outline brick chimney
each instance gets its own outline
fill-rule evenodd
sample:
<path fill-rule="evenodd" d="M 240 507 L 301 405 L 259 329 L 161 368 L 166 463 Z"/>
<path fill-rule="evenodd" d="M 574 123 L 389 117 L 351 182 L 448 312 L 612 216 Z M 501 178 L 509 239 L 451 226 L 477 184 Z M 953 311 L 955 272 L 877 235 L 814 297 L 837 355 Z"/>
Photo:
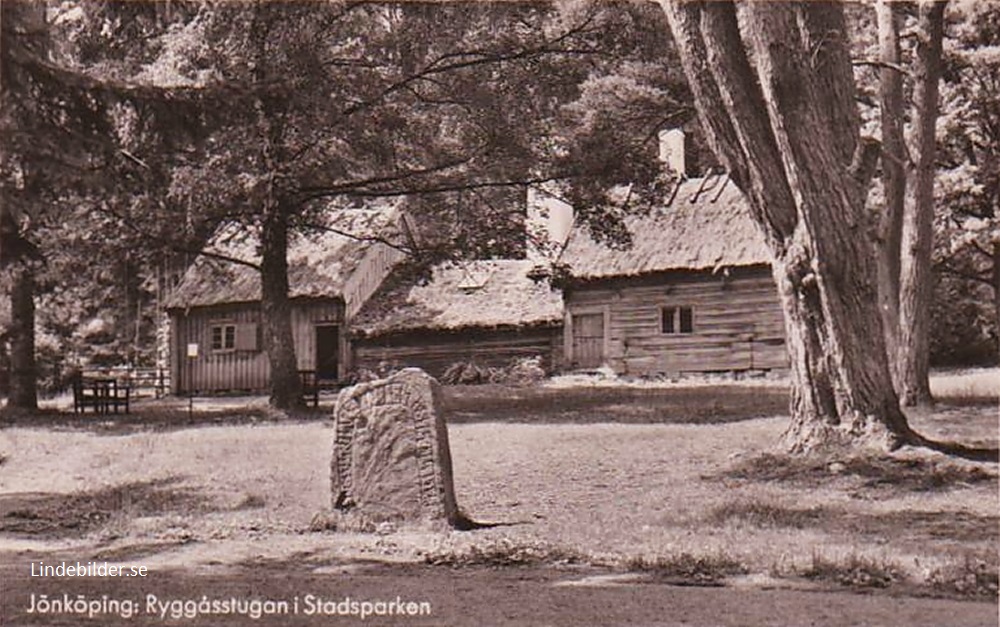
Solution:
<path fill-rule="evenodd" d="M 540 262 L 553 260 L 557 257 L 569 236 L 574 218 L 573 207 L 540 189 L 528 188 L 527 193 L 527 218 L 526 223 L 527 247 L 527 258 Z"/>
<path fill-rule="evenodd" d="M 667 165 L 670 171 L 677 176 L 682 177 L 686 176 L 685 145 L 685 134 L 681 129 L 677 128 L 662 130 L 659 133 L 659 157 L 660 161 Z"/>

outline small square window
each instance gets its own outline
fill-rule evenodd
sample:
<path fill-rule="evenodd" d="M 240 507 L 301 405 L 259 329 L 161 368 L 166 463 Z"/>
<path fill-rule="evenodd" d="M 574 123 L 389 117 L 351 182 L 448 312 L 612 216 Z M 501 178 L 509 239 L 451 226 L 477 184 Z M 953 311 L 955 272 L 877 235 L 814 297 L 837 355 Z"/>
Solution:
<path fill-rule="evenodd" d="M 693 333 L 693 309 L 690 307 L 671 307 L 661 307 L 661 333 L 666 334 L 674 334 L 679 333 L 686 334 Z"/>

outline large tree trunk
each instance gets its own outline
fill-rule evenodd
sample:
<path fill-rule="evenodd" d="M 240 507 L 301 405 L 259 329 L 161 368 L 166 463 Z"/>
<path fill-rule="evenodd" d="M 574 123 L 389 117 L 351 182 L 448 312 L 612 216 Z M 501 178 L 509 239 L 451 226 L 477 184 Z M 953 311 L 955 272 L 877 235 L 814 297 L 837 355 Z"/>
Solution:
<path fill-rule="evenodd" d="M 791 424 L 785 435 L 790 449 L 801 452 L 827 448 L 894 448 L 910 440 L 911 434 L 894 392 L 888 366 L 876 285 L 875 249 L 867 230 L 863 199 L 873 170 L 872 143 L 860 141 L 842 7 L 834 3 L 743 3 L 737 12 L 732 3 L 662 0 L 707 137 L 738 186 L 746 193 L 754 215 L 773 252 L 774 269 L 785 316 L 792 381 Z"/>
<path fill-rule="evenodd" d="M 992 284 L 994 300 L 995 331 L 997 335 L 998 351 L 998 355 L 1000 355 L 1000 241 L 993 242 L 992 257 Z"/>
<path fill-rule="evenodd" d="M 931 273 L 933 239 L 934 183 L 936 168 L 936 147 L 935 130 L 939 107 L 939 81 L 941 73 L 942 42 L 945 1 L 925 1 L 920 3 L 917 52 L 914 76 L 914 127 L 911 152 L 916 155 L 916 164 L 911 174 L 902 227 L 902 250 L 900 284 L 898 345 L 895 357 L 898 365 L 897 390 L 903 405 L 923 404 L 932 402 L 929 386 L 929 361 L 930 305 L 932 296 Z"/>
<path fill-rule="evenodd" d="M 34 295 L 35 291 L 33 271 L 27 263 L 16 263 L 10 269 L 11 287 L 11 316 L 10 393 L 7 405 L 12 408 L 33 410 L 37 408 L 37 369 L 35 357 L 35 310 Z"/>
<path fill-rule="evenodd" d="M 277 409 L 290 409 L 301 405 L 301 385 L 297 370 L 297 363 L 293 339 L 289 290 L 287 254 L 288 242 L 288 226 L 287 217 L 280 206 L 267 207 L 262 225 L 260 244 L 261 260 L 262 312 L 265 347 L 268 355 L 270 370 L 270 404 Z"/>
<path fill-rule="evenodd" d="M 289 232 L 289 215 L 282 203 L 276 180 L 280 164 L 280 150 L 282 143 L 281 102 L 260 92 L 255 103 L 258 130 L 263 146 L 262 154 L 265 190 L 261 215 L 260 251 L 261 257 L 261 304 L 265 347 L 267 351 L 270 369 L 270 403 L 273 408 L 285 410 L 302 406 L 301 383 L 298 373 L 292 326 L 287 259 Z M 274 7 L 263 0 L 258 0 L 254 6 L 254 17 L 251 27 L 251 40 L 255 48 L 255 58 L 251 73 L 256 85 L 263 89 L 270 79 L 267 69 L 270 60 L 267 46 L 270 24 L 268 12 Z"/>
<path fill-rule="evenodd" d="M 902 72 L 898 70 L 901 60 L 899 34 L 901 15 L 901 4 L 888 0 L 879 0 L 876 5 L 879 49 L 879 59 L 884 65 L 879 72 L 882 140 L 882 176 L 885 200 L 878 226 L 878 275 L 879 295 L 891 371 L 896 389 L 900 390 L 900 376 L 899 361 L 894 358 L 899 349 L 899 300 L 902 226 L 906 189 L 907 158 L 904 140 L 904 101 Z"/>

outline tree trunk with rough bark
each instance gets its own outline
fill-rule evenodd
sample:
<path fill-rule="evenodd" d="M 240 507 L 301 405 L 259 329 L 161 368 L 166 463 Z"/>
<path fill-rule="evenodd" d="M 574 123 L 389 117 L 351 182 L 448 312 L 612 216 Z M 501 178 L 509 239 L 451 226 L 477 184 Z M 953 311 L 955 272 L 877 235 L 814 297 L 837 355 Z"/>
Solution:
<path fill-rule="evenodd" d="M 996 330 L 997 330 L 998 354 L 1000 354 L 1000 242 L 994 242 L 992 252 L 992 285 L 994 297 L 995 316 Z"/>
<path fill-rule="evenodd" d="M 945 1 L 933 0 L 920 2 L 913 97 L 914 125 L 910 152 L 915 156 L 915 165 L 910 174 L 902 224 L 902 254 L 900 267 L 898 347 L 894 358 L 897 363 L 897 391 L 903 404 L 909 406 L 933 402 L 929 388 L 930 308 L 932 295 L 931 268 L 933 248 L 934 183 L 936 168 L 936 146 L 935 129 L 939 111 L 939 93 Z"/>
<path fill-rule="evenodd" d="M 291 320 L 291 304 L 288 296 L 289 290 L 287 255 L 288 243 L 288 225 L 286 213 L 276 204 L 266 209 L 261 229 L 260 245 L 261 259 L 261 301 L 265 348 L 268 355 L 270 370 L 270 405 L 278 409 L 292 409 L 302 404 L 300 379 L 298 375 Z"/>
<path fill-rule="evenodd" d="M 785 436 L 789 448 L 797 453 L 822 449 L 895 448 L 910 441 L 912 434 L 900 409 L 890 376 L 876 282 L 876 254 L 863 204 L 878 152 L 877 145 L 860 139 L 843 8 L 835 3 L 742 3 L 738 9 L 730 2 L 662 0 L 706 134 L 719 159 L 726 164 L 735 183 L 746 193 L 753 214 L 774 254 L 773 270 L 784 310 L 792 380 L 791 423 Z"/>
<path fill-rule="evenodd" d="M 10 332 L 11 342 L 10 365 L 10 392 L 7 405 L 12 408 L 31 410 L 37 409 L 37 369 L 35 355 L 35 310 L 34 295 L 35 291 L 33 271 L 27 263 L 15 263 L 11 268 L 9 273 L 11 281 L 11 319 Z"/>
<path fill-rule="evenodd" d="M 262 155 L 264 166 L 264 191 L 261 211 L 259 251 L 261 256 L 261 309 L 265 348 L 267 352 L 270 370 L 270 406 L 286 411 L 303 405 L 293 336 L 287 260 L 289 232 L 288 213 L 282 203 L 276 179 L 280 163 L 280 149 L 282 137 L 280 103 L 275 97 L 261 94 L 255 100 L 258 130 L 263 148 Z M 268 41 L 272 6 L 263 0 L 254 4 L 254 17 L 251 27 L 251 38 L 256 51 L 252 75 L 256 86 L 263 89 L 271 78 L 268 74 Z"/>
<path fill-rule="evenodd" d="M 897 355 L 899 344 L 899 300 L 902 224 L 906 193 L 907 157 L 904 139 L 904 101 L 902 72 L 893 68 L 900 68 L 901 62 L 899 31 L 902 17 L 900 3 L 887 0 L 878 0 L 876 5 L 879 51 L 879 61 L 884 64 L 879 71 L 882 144 L 882 176 L 885 200 L 878 224 L 878 265 L 879 295 L 887 346 L 890 356 Z M 890 358 L 890 368 L 898 391 L 900 378 L 897 359 Z"/>

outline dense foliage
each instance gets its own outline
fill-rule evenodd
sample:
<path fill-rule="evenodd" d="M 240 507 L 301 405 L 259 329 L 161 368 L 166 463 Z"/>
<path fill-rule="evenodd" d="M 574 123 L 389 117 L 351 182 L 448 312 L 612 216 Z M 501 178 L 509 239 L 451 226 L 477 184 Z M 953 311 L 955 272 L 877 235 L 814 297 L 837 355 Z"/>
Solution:
<path fill-rule="evenodd" d="M 420 235 L 419 257 L 424 264 L 446 257 L 520 256 L 524 250 L 524 188 L 545 185 L 576 205 L 581 223 L 611 245 L 628 245 L 619 217 L 648 208 L 665 181 L 655 158 L 657 129 L 679 125 L 691 132 L 692 171 L 702 171 L 715 161 L 700 138 L 688 92 L 660 10 L 648 3 L 465 3 L 247 2 L 3 2 L 3 81 L 0 236 L 5 292 L 14 265 L 30 267 L 36 292 L 38 373 L 47 387 L 58 386 L 68 366 L 84 363 L 154 363 L 160 299 L 219 226 L 233 223 L 258 235 L 264 227 L 263 206 L 273 199 L 293 232 L 317 229 L 330 199 L 364 200 L 403 195 Z M 1000 196 L 998 92 L 1000 20 L 997 4 L 952 0 L 947 18 L 937 194 L 933 355 L 936 362 L 988 361 L 997 354 L 996 250 L 1000 248 L 996 212 Z M 859 55 L 874 38 L 871 8 L 855 7 Z M 9 299 L 0 294 L 0 358 L 9 370 Z M 875 71 L 857 67 L 863 100 L 874 106 Z M 609 189 L 631 184 L 627 205 Z M 912 37 L 904 32 L 904 54 L 912 54 Z"/>

